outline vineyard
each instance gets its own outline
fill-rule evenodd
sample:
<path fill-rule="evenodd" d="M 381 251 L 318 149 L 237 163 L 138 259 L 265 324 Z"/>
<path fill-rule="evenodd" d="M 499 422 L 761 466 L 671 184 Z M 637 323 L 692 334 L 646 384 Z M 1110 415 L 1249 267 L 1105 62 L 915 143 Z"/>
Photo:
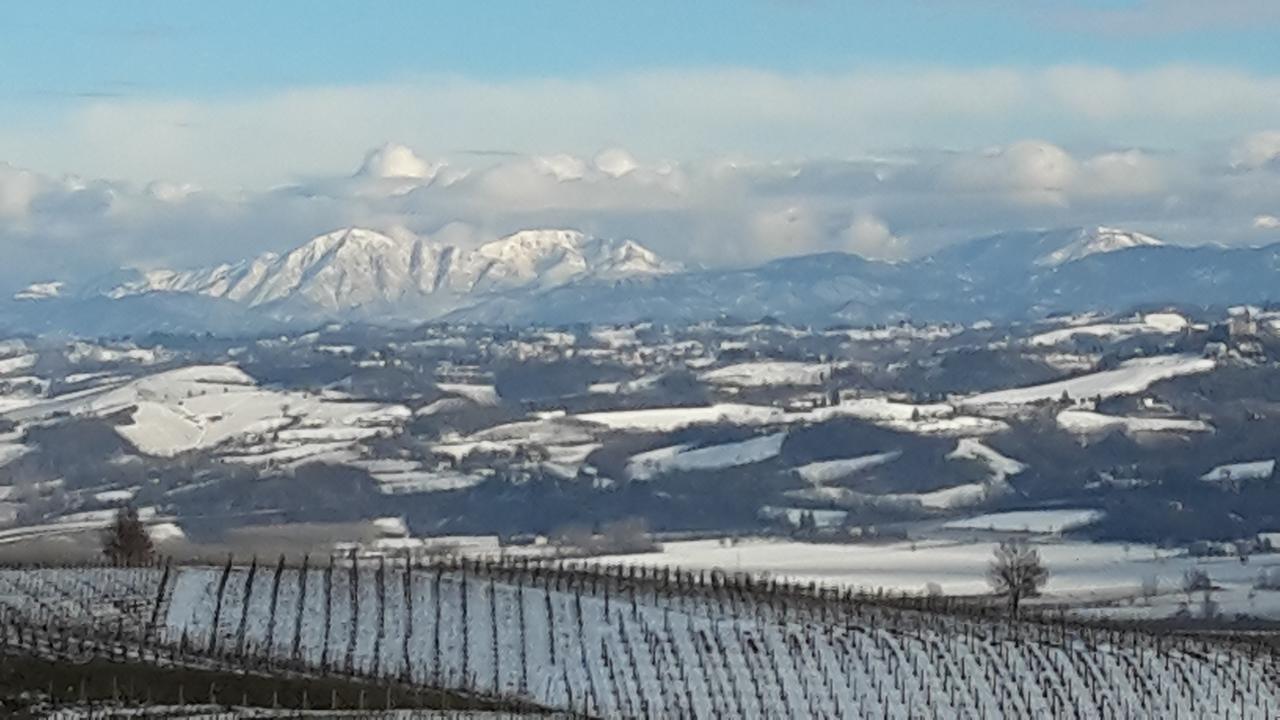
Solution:
<path fill-rule="evenodd" d="M 0 569 L 0 609 L 5 646 L 49 652 L 70 648 L 180 665 L 368 679 L 589 716 L 611 718 L 799 718 L 822 717 L 957 718 L 1038 717 L 1093 718 L 1269 718 L 1280 714 L 1276 658 L 1260 641 L 1171 638 L 1044 617 L 1012 623 L 988 612 L 932 598 L 891 598 L 751 578 L 633 567 L 599 568 L 514 562 L 451 562 L 425 566 L 328 560 L 320 566 L 228 565 L 216 567 Z"/>

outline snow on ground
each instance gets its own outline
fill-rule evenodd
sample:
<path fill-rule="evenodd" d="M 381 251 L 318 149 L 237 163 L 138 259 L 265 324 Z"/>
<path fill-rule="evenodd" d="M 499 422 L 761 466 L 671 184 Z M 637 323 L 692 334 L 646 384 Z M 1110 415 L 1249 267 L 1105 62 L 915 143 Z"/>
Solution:
<path fill-rule="evenodd" d="M 1218 466 L 1201 476 L 1202 481 L 1218 482 L 1238 480 L 1266 479 L 1271 477 L 1274 471 L 1276 462 L 1273 458 L 1267 460 L 1229 464 Z"/>
<path fill-rule="evenodd" d="M 602 443 L 581 443 L 583 444 L 551 445 L 544 448 L 547 453 L 549 461 L 556 464 L 568 466 L 581 466 L 591 453 L 603 447 Z"/>
<path fill-rule="evenodd" d="M 824 363 L 810 363 L 787 361 L 759 361 L 730 365 L 703 373 L 701 377 L 704 381 L 715 384 L 742 387 L 785 386 L 811 386 L 820 385 L 830 376 L 832 365 Z"/>
<path fill-rule="evenodd" d="M 603 564 L 671 565 L 689 569 L 719 569 L 729 572 L 769 573 L 776 577 L 838 585 L 921 593 L 927 583 L 936 581 L 947 594 L 977 594 L 990 592 L 985 575 L 996 543 L 984 541 L 921 540 L 910 542 L 832 544 L 761 540 L 730 544 L 716 539 L 664 543 L 660 553 L 593 558 Z M 1177 553 L 1140 545 L 1063 541 L 1034 544 L 1051 573 L 1045 591 L 1053 596 L 1085 594 L 1107 589 L 1133 591 L 1145 573 L 1156 572 L 1180 579 L 1182 568 L 1196 564 L 1192 558 L 1177 557 L 1177 566 L 1167 565 Z"/>
<path fill-rule="evenodd" d="M 181 540 L 186 538 L 185 533 L 178 524 L 170 522 L 160 522 L 148 526 L 147 531 L 153 541 L 159 543 Z"/>
<path fill-rule="evenodd" d="M 423 471 L 419 472 L 381 473 L 374 476 L 379 483 L 378 491 L 385 494 L 405 494 L 449 491 L 466 489 L 482 483 L 487 479 L 484 475 L 463 473 L 454 471 Z"/>
<path fill-rule="evenodd" d="M 918 420 L 901 420 L 876 423 L 890 429 L 922 435 L 931 435 L 945 437 L 961 437 L 996 434 L 1009 429 L 1007 424 L 999 420 L 967 415 L 945 418 L 926 418 Z"/>
<path fill-rule="evenodd" d="M 480 474 L 470 474 L 447 469 L 436 469 L 413 459 L 396 459 L 385 458 L 348 460 L 346 464 L 366 470 L 378 484 L 378 491 L 387 494 L 397 494 L 429 492 L 463 489 L 477 485 L 485 481 L 487 476 Z"/>
<path fill-rule="evenodd" d="M 1002 484 L 1011 476 L 1021 473 L 1026 469 L 1026 465 L 1018 461 L 1003 455 L 987 446 L 975 438 L 963 438 L 958 441 L 955 449 L 946 456 L 950 458 L 959 458 L 976 460 L 987 465 L 991 476 L 992 483 Z"/>
<path fill-rule="evenodd" d="M 994 488 L 986 483 L 971 483 L 923 493 L 894 493 L 872 494 L 852 490 L 842 487 L 817 486 L 784 492 L 787 497 L 805 502 L 845 508 L 855 508 L 864 506 L 871 502 L 939 510 L 947 510 L 977 504 L 986 500 Z"/>
<path fill-rule="evenodd" d="M 1083 336 L 1103 338 L 1114 340 L 1141 334 L 1178 334 L 1190 325 L 1188 320 L 1178 313 L 1151 313 L 1134 320 L 1125 322 L 1092 324 L 1067 327 L 1039 334 L 1029 339 L 1028 344 L 1036 346 L 1052 346 Z"/>
<path fill-rule="evenodd" d="M 1100 511 L 1091 509 L 1065 509 L 1061 510 L 1037 510 L 1002 512 L 949 521 L 943 525 L 944 529 L 963 529 L 1011 532 L 1056 533 L 1090 524 L 1102 518 L 1104 514 Z"/>
<path fill-rule="evenodd" d="M 549 468 L 563 475 L 575 476 L 588 455 L 600 447 L 593 432 L 597 428 L 576 418 L 555 414 L 549 414 L 543 417 L 498 425 L 465 437 L 457 434 L 446 435 L 437 443 L 430 446 L 431 452 L 453 458 L 456 463 L 475 453 L 515 456 L 525 452 L 532 458 L 543 455 L 553 467 Z"/>
<path fill-rule="evenodd" d="M 105 504 L 124 504 L 130 502 L 138 492 L 139 487 L 132 487 L 134 488 L 98 492 L 93 495 L 94 501 Z"/>
<path fill-rule="evenodd" d="M 34 301 L 43 300 L 60 297 L 65 284 L 60 281 L 35 282 L 13 294 L 13 299 L 19 301 Z"/>
<path fill-rule="evenodd" d="M 499 398 L 494 386 L 490 385 L 451 383 L 440 383 L 436 386 L 442 391 L 469 399 L 478 404 L 483 405 L 495 406 L 499 404 Z"/>
<path fill-rule="evenodd" d="M 807 414 L 807 420 L 822 421 L 837 417 L 851 417 L 866 420 L 887 428 L 919 434 L 951 436 L 991 434 L 1005 430 L 1008 426 L 1001 421 L 972 416 L 956 415 L 954 407 L 948 404 L 914 404 L 894 401 L 887 398 L 880 397 L 847 400 L 833 406 L 817 408 Z"/>
<path fill-rule="evenodd" d="M 407 525 L 403 517 L 395 516 L 391 517 L 376 518 L 371 522 L 377 530 L 385 536 L 404 537 L 408 537 L 410 533 Z"/>
<path fill-rule="evenodd" d="M 10 375 L 30 368 L 34 366 L 40 357 L 36 354 L 27 354 L 9 358 L 0 359 L 0 375 Z"/>
<path fill-rule="evenodd" d="M 600 412 L 577 415 L 577 419 L 606 426 L 615 430 L 639 432 L 669 432 L 696 425 L 713 424 L 761 425 L 827 421 L 839 417 L 852 417 L 866 420 L 891 429 L 920 434 L 951 436 L 970 436 L 996 433 L 1008 429 L 1007 423 L 989 418 L 956 414 L 951 406 L 943 404 L 917 405 L 896 402 L 882 398 L 854 400 L 805 412 L 788 412 L 776 407 L 728 403 L 709 406 L 661 408 Z"/>
<path fill-rule="evenodd" d="M 767 519 L 784 520 L 793 527 L 800 527 L 802 519 L 806 513 L 812 515 L 816 528 L 826 528 L 842 526 L 848 513 L 842 510 L 829 510 L 787 507 L 764 506 L 760 510 L 760 516 Z"/>
<path fill-rule="evenodd" d="M 1064 393 L 1071 399 L 1118 396 L 1142 392 L 1155 382 L 1174 377 L 1211 371 L 1216 365 L 1214 360 L 1194 355 L 1169 355 L 1127 361 L 1114 369 L 1045 384 L 979 394 L 960 401 L 960 407 L 976 407 L 1004 405 L 1018 405 L 1060 399 Z"/>
<path fill-rule="evenodd" d="M 156 364 L 171 357 L 173 353 L 160 349 L 139 348 L 131 347 L 108 347 L 82 342 L 77 342 L 68 349 L 66 356 L 69 361 L 75 364 L 92 362 L 101 363 L 111 363 L 130 362 L 145 365 Z"/>
<path fill-rule="evenodd" d="M 611 348 L 631 347 L 640 344 L 634 327 L 598 327 L 593 329 L 590 334 L 592 338 L 598 342 Z"/>
<path fill-rule="evenodd" d="M 1096 355 L 1064 353 L 1048 353 L 1036 357 L 1050 366 L 1064 373 L 1081 373 L 1090 371 L 1095 368 L 1100 357 Z"/>
<path fill-rule="evenodd" d="M 270 461 L 297 463 L 342 451 L 354 454 L 357 443 L 393 431 L 411 416 L 404 406 L 349 401 L 337 394 L 318 395 L 258 387 L 253 378 L 234 366 L 190 366 L 58 396 L 4 412 L 2 417 L 19 422 L 36 422 L 60 415 L 99 417 L 130 411 L 130 421 L 116 427 L 120 435 L 145 455 L 172 456 L 193 450 L 215 450 L 228 460 L 254 463 Z"/>
<path fill-rule="evenodd" d="M 421 417 L 444 413 L 455 412 L 469 408 L 471 404 L 468 400 L 457 397 L 443 398 L 420 408 L 415 412 L 415 416 Z"/>
<path fill-rule="evenodd" d="M 1158 432 L 1208 432 L 1213 430 L 1212 426 L 1202 421 L 1176 418 L 1152 418 L 1108 415 L 1084 410 L 1065 410 L 1057 415 L 1056 420 L 1063 429 L 1080 434 L 1089 434 L 1120 430 L 1127 434 Z"/>
<path fill-rule="evenodd" d="M 588 392 L 596 394 L 625 394 L 641 392 L 651 389 L 661 382 L 665 375 L 659 374 L 651 374 L 623 382 L 612 382 L 594 383 L 588 387 Z"/>
<path fill-rule="evenodd" d="M 795 472 L 805 481 L 817 485 L 836 480 L 870 468 L 890 462 L 901 456 L 901 450 L 883 453 L 871 454 L 852 458 L 831 460 L 809 463 L 795 468 Z"/>
<path fill-rule="evenodd" d="M 499 425 L 479 431 L 466 439 L 474 441 L 509 443 L 513 445 L 570 445 L 590 442 L 595 439 L 590 426 L 563 416 L 552 416 L 543 418 L 525 420 Z"/>
<path fill-rule="evenodd" d="M 901 494 L 894 496 L 903 499 L 911 499 L 916 501 L 926 508 L 938 510 L 954 509 L 975 505 L 987 500 L 993 490 L 993 486 L 986 483 L 969 483 L 925 493 L 907 494 Z"/>
<path fill-rule="evenodd" d="M 954 408 L 947 404 L 915 404 L 895 401 L 882 397 L 875 398 L 861 398 L 845 400 L 837 405 L 815 410 L 814 415 L 845 416 L 874 421 L 900 421 L 916 419 L 926 419 L 947 418 L 954 415 Z"/>
<path fill-rule="evenodd" d="M 633 456 L 626 465 L 627 476 L 634 480 L 648 480 L 665 473 L 683 471 L 723 469 L 761 462 L 777 456 L 788 433 L 781 432 L 753 438 L 740 442 L 728 443 L 692 449 L 685 445 L 666 447 Z"/>
<path fill-rule="evenodd" d="M 882 500 L 886 500 L 919 504 L 925 508 L 937 510 L 954 509 L 982 503 L 993 495 L 1007 490 L 1006 482 L 1008 477 L 1019 473 L 1026 469 L 1025 465 L 990 448 L 977 439 L 970 437 L 958 439 L 956 448 L 946 457 L 976 460 L 986 465 L 989 473 L 988 481 L 981 483 L 969 483 L 922 493 L 894 493 L 875 496 Z"/>
<path fill-rule="evenodd" d="M 221 578 L 217 568 L 182 568 L 177 574 L 162 627 L 155 633 L 163 643 L 185 636 L 192 646 L 224 651 L 240 644 L 261 655 L 317 667 L 327 660 L 367 673 L 493 696 L 524 696 L 544 706 L 607 719 L 638 716 L 703 718 L 824 717 L 946 718 L 1059 717 L 1070 707 L 1081 717 L 1192 717 L 1191 709 L 1241 708 L 1233 717 L 1271 717 L 1279 705 L 1265 660 L 1206 645 L 1193 653 L 1167 643 L 1161 652 L 1149 642 L 1088 642 L 1081 635 L 1049 639 L 1037 631 L 1014 639 L 997 623 L 921 616 L 871 605 L 832 617 L 803 603 L 774 604 L 750 595 L 742 599 L 633 595 L 630 602 L 576 587 L 572 593 L 509 577 L 404 571 L 394 566 L 380 570 L 311 570 L 304 583 L 298 570 L 251 575 L 241 566 Z M 895 552 L 893 573 L 915 564 Z M 836 562 L 817 546 L 804 546 L 828 562 Z M 977 562 L 976 577 L 984 576 L 985 558 Z M 1079 564 L 1091 568 L 1098 559 L 1086 557 Z M 23 578 L 0 577 L 19 586 Z"/>
<path fill-rule="evenodd" d="M 10 463 L 24 455 L 31 450 L 23 442 L 23 434 L 20 430 L 6 433 L 0 434 L 0 468 Z M 0 406 L 0 414 L 3 414 L 3 406 Z"/>
<path fill-rule="evenodd" d="M 574 417 L 587 422 L 602 425 L 611 429 L 628 431 L 669 432 L 696 425 L 717 424 L 760 425 L 787 422 L 788 416 L 783 410 L 773 407 L 726 403 L 699 407 L 681 407 L 610 411 L 581 414 Z"/>

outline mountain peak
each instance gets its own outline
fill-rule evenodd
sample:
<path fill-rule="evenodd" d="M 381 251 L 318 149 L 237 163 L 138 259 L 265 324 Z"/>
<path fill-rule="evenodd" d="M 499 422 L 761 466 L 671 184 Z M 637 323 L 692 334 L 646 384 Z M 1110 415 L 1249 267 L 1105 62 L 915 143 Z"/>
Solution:
<path fill-rule="evenodd" d="M 1100 226 L 1095 228 L 1082 228 L 1076 232 L 1076 236 L 1071 242 L 1035 259 L 1034 264 L 1040 267 L 1055 267 L 1081 259 L 1090 255 L 1114 252 L 1137 247 L 1162 246 L 1163 242 L 1149 235 L 1110 227 Z"/>
<path fill-rule="evenodd" d="M 351 311 L 405 313 L 421 319 L 476 300 L 470 296 L 511 290 L 551 288 L 579 280 L 616 279 L 673 272 L 680 269 L 635 242 L 593 238 L 575 230 L 551 229 L 523 230 L 468 251 L 436 245 L 407 233 L 390 234 L 351 226 L 317 236 L 284 255 L 266 254 L 251 260 L 188 271 L 154 270 L 105 292 L 114 298 L 157 292 L 188 293 L 228 299 L 250 306 L 285 304 L 291 309 L 318 310 L 325 314 L 343 314 Z"/>

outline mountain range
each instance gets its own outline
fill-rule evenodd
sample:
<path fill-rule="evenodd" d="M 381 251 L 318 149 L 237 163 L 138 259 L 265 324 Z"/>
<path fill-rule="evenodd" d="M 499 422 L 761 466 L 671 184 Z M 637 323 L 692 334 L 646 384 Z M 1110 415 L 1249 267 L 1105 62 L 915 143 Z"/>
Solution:
<path fill-rule="evenodd" d="M 645 320 L 689 322 L 729 316 L 748 320 L 768 316 L 802 324 L 876 324 L 903 320 L 964 322 L 1027 319 L 1063 312 L 1116 312 L 1151 304 L 1205 306 L 1280 300 L 1280 245 L 1252 248 L 1170 246 L 1142 233 L 1101 227 L 1007 232 L 951 245 L 927 257 L 898 263 L 875 261 L 842 252 L 785 258 L 742 270 L 687 270 L 633 241 L 595 238 L 573 230 L 526 230 L 469 250 L 415 237 L 396 237 L 366 229 L 350 228 L 320 235 L 285 255 L 267 254 L 241 262 L 188 270 L 121 271 L 78 289 L 47 282 L 22 291 L 0 311 L 0 322 L 12 331 L 123 334 L 158 331 L 230 334 L 264 332 L 331 321 L 414 323 L 435 320 L 495 323 L 615 323 Z"/>

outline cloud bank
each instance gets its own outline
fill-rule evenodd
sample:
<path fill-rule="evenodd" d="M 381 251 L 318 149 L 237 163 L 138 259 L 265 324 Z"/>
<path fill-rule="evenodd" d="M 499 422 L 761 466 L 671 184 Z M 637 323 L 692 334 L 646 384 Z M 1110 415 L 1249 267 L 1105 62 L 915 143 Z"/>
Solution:
<path fill-rule="evenodd" d="M 573 227 L 598 235 L 634 238 L 669 257 L 695 266 L 743 265 L 802 252 L 845 251 L 892 260 L 926 253 L 948 242 L 1010 228 L 1105 224 L 1133 227 L 1174 242 L 1244 244 L 1275 241 L 1280 185 L 1280 80 L 1231 70 L 1177 66 L 1129 72 L 1085 65 L 1038 69 L 888 70 L 822 75 L 790 75 L 744 70 L 659 71 L 600 78 L 483 83 L 463 78 L 433 78 L 395 84 L 301 89 L 255 97 L 196 100 L 93 99 L 42 127 L 0 127 L 0 285 L 6 290 L 53 280 L 81 281 L 120 266 L 193 266 L 286 249 L 337 226 L 360 225 L 469 245 L 526 227 Z"/>

